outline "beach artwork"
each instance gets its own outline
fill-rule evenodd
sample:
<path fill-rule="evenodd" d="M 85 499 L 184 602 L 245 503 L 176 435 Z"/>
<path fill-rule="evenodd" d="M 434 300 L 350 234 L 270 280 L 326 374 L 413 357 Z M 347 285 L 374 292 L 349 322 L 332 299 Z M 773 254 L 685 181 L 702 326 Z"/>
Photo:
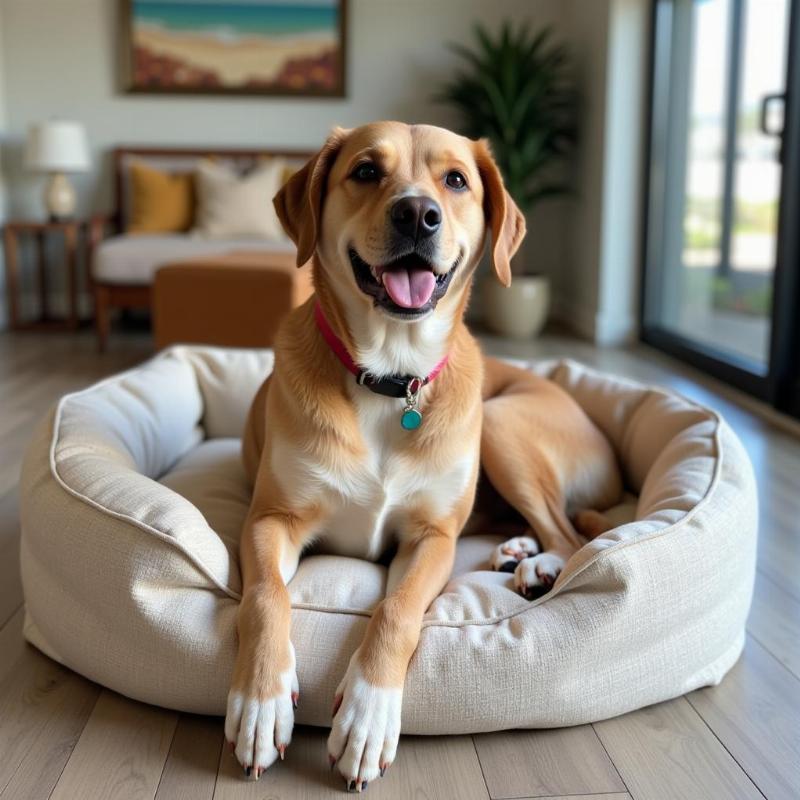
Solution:
<path fill-rule="evenodd" d="M 127 40 L 124 44 L 128 57 L 127 89 L 136 92 L 209 93 L 303 95 L 343 95 L 344 31 L 345 0 L 123 0 L 123 18 Z"/>

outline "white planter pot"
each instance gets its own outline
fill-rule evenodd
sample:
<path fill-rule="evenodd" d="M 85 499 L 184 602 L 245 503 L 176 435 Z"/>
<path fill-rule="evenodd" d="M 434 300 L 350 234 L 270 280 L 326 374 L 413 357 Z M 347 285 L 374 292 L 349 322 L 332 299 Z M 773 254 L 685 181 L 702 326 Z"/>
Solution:
<path fill-rule="evenodd" d="M 542 329 L 548 317 L 550 301 L 550 289 L 548 277 L 540 276 L 522 275 L 513 277 L 511 287 L 505 288 L 491 275 L 484 282 L 482 288 L 485 311 L 485 322 L 492 331 L 506 337 L 518 339 L 527 339 L 537 335 Z"/>

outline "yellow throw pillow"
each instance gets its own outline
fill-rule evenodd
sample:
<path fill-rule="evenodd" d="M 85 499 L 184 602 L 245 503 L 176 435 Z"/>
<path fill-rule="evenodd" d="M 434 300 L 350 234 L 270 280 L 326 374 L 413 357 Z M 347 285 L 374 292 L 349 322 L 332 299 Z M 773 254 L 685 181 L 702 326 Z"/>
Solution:
<path fill-rule="evenodd" d="M 132 205 L 129 224 L 127 229 L 128 233 L 164 233 L 188 231 L 193 225 L 195 200 L 194 182 L 193 173 L 169 173 L 160 171 L 141 163 L 132 163 L 130 168 L 131 198 Z"/>

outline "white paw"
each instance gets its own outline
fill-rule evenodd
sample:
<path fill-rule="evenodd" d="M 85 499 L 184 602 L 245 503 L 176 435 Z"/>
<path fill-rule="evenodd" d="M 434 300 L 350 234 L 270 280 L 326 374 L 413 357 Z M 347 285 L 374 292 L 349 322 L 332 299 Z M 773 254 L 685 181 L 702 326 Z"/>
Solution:
<path fill-rule="evenodd" d="M 522 595 L 529 599 L 540 595 L 552 587 L 565 565 L 565 560 L 555 553 L 545 552 L 523 560 L 519 564 L 514 573 L 514 582 L 516 590 Z"/>
<path fill-rule="evenodd" d="M 285 748 L 290 744 L 294 720 L 294 709 L 298 694 L 298 684 L 294 663 L 294 654 L 292 649 L 292 666 L 279 676 L 280 690 L 277 695 L 264 699 L 250 692 L 231 689 L 228 696 L 225 730 L 225 736 L 248 777 L 258 778 L 279 756 L 283 759 Z"/>
<path fill-rule="evenodd" d="M 402 698 L 402 688 L 390 688 L 374 686 L 367 682 L 358 663 L 358 650 L 351 659 L 347 672 L 336 692 L 337 705 L 328 742 L 329 759 L 332 767 L 336 765 L 350 790 L 361 791 L 366 788 L 366 783 L 382 775 L 395 758 L 400 733 Z"/>
<path fill-rule="evenodd" d="M 496 547 L 490 561 L 491 569 L 498 571 L 514 572 L 519 562 L 528 557 L 536 555 L 540 552 L 539 544 L 533 537 L 515 537 Z"/>

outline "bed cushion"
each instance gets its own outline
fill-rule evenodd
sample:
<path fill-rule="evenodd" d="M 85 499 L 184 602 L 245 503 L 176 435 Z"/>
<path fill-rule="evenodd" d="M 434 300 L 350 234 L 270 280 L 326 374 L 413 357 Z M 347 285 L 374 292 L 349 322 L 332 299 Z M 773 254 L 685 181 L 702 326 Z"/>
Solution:
<path fill-rule="evenodd" d="M 294 253 L 294 246 L 288 239 L 272 240 L 245 238 L 229 238 L 209 239 L 187 233 L 168 234 L 125 234 L 111 237 L 102 241 L 97 248 L 93 264 L 93 279 L 101 283 L 120 285 L 151 285 L 158 268 L 168 263 L 205 256 L 212 256 L 238 250 L 245 250 L 249 252 L 280 253 Z"/>
<path fill-rule="evenodd" d="M 741 654 L 754 574 L 757 515 L 755 486 L 751 466 L 736 436 L 717 414 L 671 393 L 604 375 L 572 362 L 529 365 L 570 392 L 613 443 L 632 494 L 629 504 L 616 510 L 618 526 L 586 546 L 570 560 L 550 593 L 532 604 L 514 593 L 510 574 L 487 571 L 488 554 L 501 539 L 490 531 L 460 539 L 452 578 L 425 615 L 419 647 L 410 665 L 403 707 L 404 733 L 438 734 L 578 724 L 606 718 L 718 682 Z M 93 680 L 136 699 L 192 712 L 223 714 L 235 652 L 235 618 L 241 587 L 237 544 L 250 493 L 237 455 L 248 402 L 272 365 L 271 352 L 176 347 L 140 367 L 64 398 L 39 428 L 26 457 L 21 484 L 22 570 L 27 606 L 25 635 L 38 648 Z M 333 693 L 385 587 L 386 567 L 341 556 L 309 555 L 289 585 L 293 608 L 292 629 L 303 701 L 297 713 L 298 722 L 327 726 Z"/>

